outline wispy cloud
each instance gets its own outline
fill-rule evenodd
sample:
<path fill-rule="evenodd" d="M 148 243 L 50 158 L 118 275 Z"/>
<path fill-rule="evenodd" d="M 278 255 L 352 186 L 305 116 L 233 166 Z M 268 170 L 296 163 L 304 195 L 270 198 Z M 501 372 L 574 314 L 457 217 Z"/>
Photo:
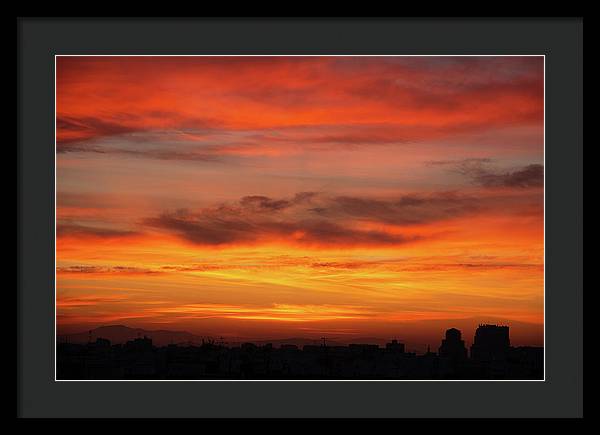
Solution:
<path fill-rule="evenodd" d="M 538 124 L 543 118 L 543 69 L 538 58 L 468 58 L 437 62 L 428 59 L 390 58 L 351 59 L 347 58 L 173 58 L 168 62 L 155 58 L 111 58 L 95 59 L 71 57 L 57 59 L 57 148 L 59 152 L 125 153 L 125 148 L 108 145 L 112 140 L 162 143 L 161 150 L 152 150 L 145 146 L 128 149 L 132 154 L 159 159 L 204 160 L 209 156 L 214 159 L 222 153 L 245 155 L 269 155 L 288 154 L 307 147 L 311 150 L 395 145 L 446 138 L 458 134 L 469 134 L 507 126 L 517 127 Z M 183 153 L 168 146 L 174 142 L 196 144 L 194 148 Z"/>
<path fill-rule="evenodd" d="M 62 274 L 108 274 L 131 275 L 141 275 L 161 273 L 161 271 L 159 270 L 147 268 L 131 266 L 109 266 L 87 265 L 72 265 L 70 266 L 61 266 L 57 267 L 57 273 Z"/>
<path fill-rule="evenodd" d="M 58 222 L 56 230 L 57 237 L 63 237 L 70 236 L 82 238 L 89 237 L 105 239 L 112 238 L 130 237 L 140 234 L 136 231 L 117 229 L 82 225 L 74 223 L 64 223 Z"/>
<path fill-rule="evenodd" d="M 204 318 L 219 318 L 241 320 L 274 321 L 287 322 L 306 322 L 361 319 L 371 317 L 375 314 L 368 311 L 366 307 L 337 305 L 285 304 L 275 304 L 268 306 L 250 306 L 215 304 L 186 304 L 173 307 L 158 309 L 149 309 L 156 314 L 173 316 L 185 319 Z"/>
<path fill-rule="evenodd" d="M 492 159 L 486 158 L 471 158 L 460 160 L 432 161 L 428 164 L 435 165 L 441 165 L 450 167 L 452 171 L 456 172 L 468 178 L 472 183 L 486 187 L 528 188 L 531 187 L 543 187 L 544 177 L 544 167 L 540 164 L 530 164 L 523 167 L 516 168 L 509 170 L 501 170 L 495 167 Z"/>

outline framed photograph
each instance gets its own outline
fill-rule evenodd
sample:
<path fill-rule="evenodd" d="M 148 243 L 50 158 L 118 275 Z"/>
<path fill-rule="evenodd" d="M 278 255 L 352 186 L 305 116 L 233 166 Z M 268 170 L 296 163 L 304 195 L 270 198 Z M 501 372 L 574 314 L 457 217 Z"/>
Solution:
<path fill-rule="evenodd" d="M 581 417 L 582 405 L 582 20 L 574 20 L 381 20 L 243 20 L 19 20 L 19 169 L 18 414 L 33 417 Z"/>

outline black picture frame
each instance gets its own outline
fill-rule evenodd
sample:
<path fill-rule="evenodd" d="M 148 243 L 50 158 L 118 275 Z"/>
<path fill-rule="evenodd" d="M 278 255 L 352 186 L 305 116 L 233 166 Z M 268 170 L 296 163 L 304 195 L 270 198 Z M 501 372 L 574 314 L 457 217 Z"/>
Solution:
<path fill-rule="evenodd" d="M 583 61 L 582 54 L 583 30 L 582 19 L 230 19 L 51 19 L 18 19 L 18 280 L 17 401 L 18 415 L 25 417 L 581 417 L 583 412 L 583 322 L 582 241 Z M 54 377 L 55 330 L 54 271 L 54 177 L 54 56 L 60 54 L 462 54 L 545 55 L 545 382 L 304 382 L 55 382 Z"/>

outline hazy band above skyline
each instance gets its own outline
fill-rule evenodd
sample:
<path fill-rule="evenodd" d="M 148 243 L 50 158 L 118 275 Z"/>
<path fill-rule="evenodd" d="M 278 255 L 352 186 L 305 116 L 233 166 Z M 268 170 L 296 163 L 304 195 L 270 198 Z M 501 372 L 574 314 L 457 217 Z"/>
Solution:
<path fill-rule="evenodd" d="M 510 323 L 512 344 L 543 345 L 544 171 L 544 57 L 56 57 L 57 244 L 57 332 L 76 332 L 117 323 L 147 329 L 185 330 L 195 334 L 254 340 L 282 337 L 407 337 L 417 344 L 440 338 L 440 327 L 460 327 L 469 338 L 477 321 Z"/>

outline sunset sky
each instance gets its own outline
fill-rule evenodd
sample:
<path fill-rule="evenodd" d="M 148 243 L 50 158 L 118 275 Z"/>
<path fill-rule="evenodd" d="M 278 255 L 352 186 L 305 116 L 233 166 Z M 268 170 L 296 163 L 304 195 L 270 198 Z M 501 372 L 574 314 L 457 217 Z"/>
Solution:
<path fill-rule="evenodd" d="M 201 335 L 246 339 L 326 336 L 343 340 L 365 337 L 398 338 L 416 346 L 438 345 L 445 328 L 460 327 L 469 343 L 477 322 L 502 322 L 511 326 L 511 341 L 516 344 L 543 345 L 543 116 L 544 106 L 543 57 L 60 57 L 56 58 L 57 244 L 57 332 L 80 332 L 97 326 L 118 324 L 149 329 L 185 330 Z"/>

